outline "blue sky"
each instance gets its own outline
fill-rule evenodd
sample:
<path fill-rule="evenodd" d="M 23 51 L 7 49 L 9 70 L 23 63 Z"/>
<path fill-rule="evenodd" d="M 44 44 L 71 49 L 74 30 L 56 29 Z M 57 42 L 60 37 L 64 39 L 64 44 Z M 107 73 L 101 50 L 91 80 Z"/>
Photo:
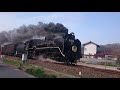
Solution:
<path fill-rule="evenodd" d="M 70 32 L 74 32 L 77 38 L 83 43 L 85 43 L 89 41 L 92 41 L 98 44 L 105 44 L 116 43 L 120 43 L 120 13 L 118 12 L 0 12 L 0 31 L 6 31 L 11 30 L 14 28 L 16 28 L 24 24 L 27 25 L 32 24 L 36 24 L 40 21 L 46 23 L 52 22 L 57 23 L 61 23 L 70 30 L 68 31 Z"/>

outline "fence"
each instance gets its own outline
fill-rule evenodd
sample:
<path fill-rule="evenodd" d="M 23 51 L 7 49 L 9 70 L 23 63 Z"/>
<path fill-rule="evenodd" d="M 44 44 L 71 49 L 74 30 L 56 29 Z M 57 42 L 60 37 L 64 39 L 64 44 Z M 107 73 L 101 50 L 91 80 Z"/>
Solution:
<path fill-rule="evenodd" d="M 115 60 L 107 60 L 101 59 L 89 58 L 81 58 L 80 61 L 84 63 L 91 64 L 106 64 L 104 63 L 111 64 L 116 64 L 118 62 Z"/>

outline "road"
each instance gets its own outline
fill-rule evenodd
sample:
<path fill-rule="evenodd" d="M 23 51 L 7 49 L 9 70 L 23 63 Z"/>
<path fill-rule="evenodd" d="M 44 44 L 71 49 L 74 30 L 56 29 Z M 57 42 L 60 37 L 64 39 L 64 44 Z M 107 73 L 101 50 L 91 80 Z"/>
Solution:
<path fill-rule="evenodd" d="M 33 76 L 28 74 L 24 72 L 19 70 L 20 69 L 16 69 L 12 67 L 2 63 L 1 61 L 0 63 L 0 78 L 35 78 Z"/>

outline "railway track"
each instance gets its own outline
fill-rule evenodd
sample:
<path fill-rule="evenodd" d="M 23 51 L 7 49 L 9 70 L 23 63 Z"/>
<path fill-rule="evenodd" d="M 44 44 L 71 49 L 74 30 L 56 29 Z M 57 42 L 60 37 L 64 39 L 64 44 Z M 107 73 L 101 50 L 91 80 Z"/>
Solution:
<path fill-rule="evenodd" d="M 104 72 L 105 73 L 116 74 L 120 74 L 120 71 L 110 70 L 104 69 L 93 67 L 81 65 L 68 65 L 68 67 L 74 68 L 72 67 L 78 68 L 78 69 L 82 67 L 85 68 L 90 68 L 95 70 L 96 71 Z M 64 67 L 65 64 L 64 63 L 56 62 L 52 62 L 48 61 L 48 62 L 56 64 L 63 65 Z"/>
<path fill-rule="evenodd" d="M 120 78 L 120 73 L 119 71 L 109 70 L 101 69 L 93 67 L 86 66 L 82 65 L 71 66 L 70 64 L 69 66 L 62 64 L 64 63 L 59 63 L 50 59 L 41 58 L 41 60 L 29 60 L 28 63 L 43 67 L 43 68 L 47 68 L 52 70 L 56 70 L 55 71 L 67 74 L 78 77 L 83 78 Z M 17 58 L 15 57 L 8 57 L 11 58 Z M 80 73 L 81 75 L 78 74 Z"/>

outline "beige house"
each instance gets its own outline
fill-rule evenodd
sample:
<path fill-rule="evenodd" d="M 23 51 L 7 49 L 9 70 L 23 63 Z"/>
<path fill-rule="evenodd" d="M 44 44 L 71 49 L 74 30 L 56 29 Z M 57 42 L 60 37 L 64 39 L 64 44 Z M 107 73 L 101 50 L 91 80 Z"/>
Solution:
<path fill-rule="evenodd" d="M 90 42 L 83 44 L 84 49 L 83 54 L 84 54 L 84 58 L 94 58 L 94 56 L 97 52 L 97 48 L 100 46 L 96 44 L 90 41 Z"/>

